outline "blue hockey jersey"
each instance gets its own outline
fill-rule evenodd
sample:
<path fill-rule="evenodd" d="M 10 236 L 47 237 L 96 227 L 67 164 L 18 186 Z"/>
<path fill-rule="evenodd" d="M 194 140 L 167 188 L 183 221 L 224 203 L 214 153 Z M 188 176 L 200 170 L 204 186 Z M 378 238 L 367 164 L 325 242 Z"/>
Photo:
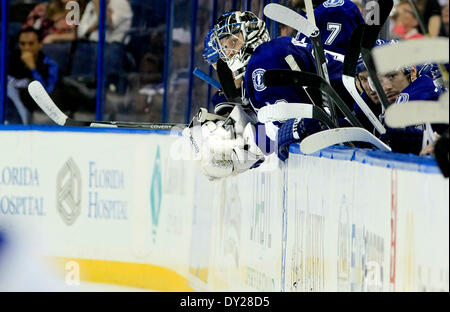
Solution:
<path fill-rule="evenodd" d="M 264 43 L 256 48 L 247 66 L 246 73 L 244 79 L 244 88 L 253 108 L 258 109 L 268 104 L 273 104 L 280 101 L 299 103 L 312 103 L 301 86 L 268 87 L 264 85 L 263 78 L 265 71 L 272 69 L 291 69 L 285 58 L 289 55 L 292 55 L 301 70 L 313 73 L 316 73 L 315 62 L 313 57 L 311 45 L 299 42 L 291 37 L 280 37 Z M 343 59 L 342 55 L 326 54 L 327 62 L 330 79 L 332 85 L 342 84 L 341 80 L 342 74 Z"/>
<path fill-rule="evenodd" d="M 387 132 L 380 138 L 390 146 L 394 152 L 419 154 L 422 148 L 423 129 L 420 127 L 410 126 L 403 129 L 398 129 L 386 128 Z M 405 103 L 411 101 L 437 101 L 442 91 L 434 85 L 433 79 L 425 75 L 421 75 L 404 89 L 399 95 L 393 105 L 397 103 Z M 439 133 L 446 129 L 448 125 L 432 125 L 434 130 Z"/>
<path fill-rule="evenodd" d="M 315 62 L 313 56 L 313 49 L 311 45 L 299 42 L 291 37 L 280 37 L 264 43 L 255 49 L 247 65 L 246 71 L 243 82 L 243 86 L 246 96 L 249 100 L 251 105 L 255 111 L 266 105 L 278 102 L 299 103 L 311 103 L 309 97 L 301 86 L 297 86 L 267 87 L 264 83 L 263 78 L 265 71 L 273 69 L 291 69 L 285 58 L 291 54 L 301 70 L 312 73 L 316 73 Z M 264 131 L 258 131 L 257 136 L 255 140 L 265 155 L 269 154 L 274 151 L 274 142 L 276 141 L 279 123 L 270 123 L 261 128 Z M 332 54 L 326 52 L 327 64 L 331 85 L 337 90 L 341 89 L 342 79 L 343 56 L 336 53 Z"/>
<path fill-rule="evenodd" d="M 439 88 L 435 86 L 433 79 L 426 75 L 421 75 L 415 80 L 406 87 L 398 96 L 395 103 L 404 103 L 410 101 L 434 101 L 438 100 L 440 93 Z"/>
<path fill-rule="evenodd" d="M 349 0 L 327 0 L 314 9 L 314 13 L 316 24 L 320 32 L 324 49 L 340 53 L 345 55 L 353 31 L 358 25 L 364 23 L 364 20 L 356 4 Z M 308 42 L 311 40 L 299 32 L 297 35 L 296 40 Z"/>

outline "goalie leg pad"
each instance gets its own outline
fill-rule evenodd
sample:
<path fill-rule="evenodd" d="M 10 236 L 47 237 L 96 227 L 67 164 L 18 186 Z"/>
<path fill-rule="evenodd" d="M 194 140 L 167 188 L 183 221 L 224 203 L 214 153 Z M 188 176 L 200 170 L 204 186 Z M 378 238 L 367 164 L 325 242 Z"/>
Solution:
<path fill-rule="evenodd" d="M 250 169 L 258 167 L 265 159 L 264 155 L 258 146 L 256 142 L 256 133 L 255 126 L 249 122 L 244 129 L 242 143 L 235 146 L 233 150 L 233 154 L 231 155 L 234 167 L 234 171 L 233 174 L 238 174 L 246 171 Z"/>

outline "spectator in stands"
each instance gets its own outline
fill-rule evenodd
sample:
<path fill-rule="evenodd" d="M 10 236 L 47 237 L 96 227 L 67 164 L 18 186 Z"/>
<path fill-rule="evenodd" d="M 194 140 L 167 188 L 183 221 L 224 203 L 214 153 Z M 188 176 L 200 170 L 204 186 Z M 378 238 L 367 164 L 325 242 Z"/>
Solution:
<path fill-rule="evenodd" d="M 413 0 L 416 4 L 420 14 L 421 15 L 425 25 L 428 29 L 428 32 L 431 37 L 435 37 L 438 36 L 441 25 L 441 6 L 437 0 Z M 420 33 L 422 31 L 419 29 Z"/>
<path fill-rule="evenodd" d="M 365 13 L 366 15 L 364 4 L 363 5 L 362 0 L 352 0 L 358 8 L 362 16 L 365 17 Z"/>
<path fill-rule="evenodd" d="M 129 83 L 125 102 L 123 107 L 119 107 L 119 113 L 133 114 L 135 120 L 150 122 L 160 122 L 162 114 L 162 99 L 164 91 L 162 81 L 162 62 L 160 57 L 148 51 L 143 57 L 139 66 L 139 72 L 130 74 L 129 79 Z"/>
<path fill-rule="evenodd" d="M 171 120 L 175 120 L 175 122 L 184 122 L 185 118 L 184 114 L 187 103 L 186 101 L 188 92 L 189 76 L 189 58 L 191 39 L 191 32 L 181 27 L 179 28 L 174 28 L 172 34 L 173 43 L 172 48 L 171 66 L 172 70 L 169 81 L 169 89 L 170 99 L 169 112 Z"/>
<path fill-rule="evenodd" d="M 299 13 L 306 17 L 306 10 L 304 0 L 290 0 L 289 3 L 289 7 Z M 282 24 L 280 24 L 279 27 L 279 31 L 280 37 L 287 36 L 291 36 L 295 37 L 297 31 L 290 27 Z M 313 0 L 313 6 L 315 7 L 321 3 L 325 1 L 326 0 Z"/>
<path fill-rule="evenodd" d="M 36 5 L 34 9 L 30 13 L 23 27 L 23 29 L 30 27 L 40 30 L 42 33 L 43 39 L 43 43 L 52 43 L 68 41 L 72 41 L 76 39 L 76 28 L 80 18 L 72 20 L 68 14 L 74 8 L 71 6 L 65 7 L 69 1 L 74 1 L 79 3 L 79 15 L 83 13 L 85 6 L 85 0 L 53 0 L 48 3 L 43 2 Z"/>
<path fill-rule="evenodd" d="M 123 43 L 125 36 L 131 25 L 133 14 L 130 4 L 127 0 L 107 0 L 106 25 L 106 42 L 110 43 L 115 42 Z M 79 39 L 87 39 L 91 41 L 98 41 L 99 10 L 100 0 L 91 0 L 87 5 L 81 20 L 77 31 Z"/>
<path fill-rule="evenodd" d="M 442 7 L 441 14 L 442 20 L 441 29 L 439 35 L 439 36 L 448 37 L 449 37 L 449 0 L 447 0 L 445 4 Z"/>
<path fill-rule="evenodd" d="M 395 12 L 394 19 L 395 24 L 392 30 L 393 37 L 400 39 L 412 39 L 421 38 L 425 36 L 419 32 L 419 23 L 410 4 L 408 0 L 400 0 L 400 1 L 395 8 Z"/>
<path fill-rule="evenodd" d="M 9 60 L 8 73 L 8 97 L 14 104 L 17 111 L 21 119 L 22 123 L 26 124 L 30 122 L 30 114 L 37 106 L 27 92 L 28 83 L 34 80 L 40 81 L 48 93 L 52 93 L 58 78 L 58 65 L 50 58 L 42 53 L 42 37 L 39 31 L 31 27 L 20 30 L 18 38 L 19 50 L 14 51 Z"/>
<path fill-rule="evenodd" d="M 306 9 L 305 8 L 304 0 L 290 0 L 289 7 L 297 11 L 302 10 Z"/>

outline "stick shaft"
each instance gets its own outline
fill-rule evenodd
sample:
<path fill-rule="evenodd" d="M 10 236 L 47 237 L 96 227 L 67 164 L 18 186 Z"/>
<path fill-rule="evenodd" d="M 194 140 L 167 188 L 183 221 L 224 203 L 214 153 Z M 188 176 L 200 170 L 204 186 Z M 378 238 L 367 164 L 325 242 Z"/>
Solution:
<path fill-rule="evenodd" d="M 151 123 L 132 122 L 110 121 L 85 121 L 73 120 L 63 113 L 57 106 L 39 81 L 34 81 L 29 84 L 28 89 L 30 95 L 36 103 L 53 121 L 59 125 L 64 126 L 94 127 L 123 128 L 151 129 L 154 130 L 170 130 L 176 128 L 183 128 L 187 126 L 185 124 Z"/>
<path fill-rule="evenodd" d="M 208 75 L 197 67 L 196 67 L 193 72 L 193 74 L 202 80 L 219 90 L 221 90 L 221 84 L 216 80 Z"/>

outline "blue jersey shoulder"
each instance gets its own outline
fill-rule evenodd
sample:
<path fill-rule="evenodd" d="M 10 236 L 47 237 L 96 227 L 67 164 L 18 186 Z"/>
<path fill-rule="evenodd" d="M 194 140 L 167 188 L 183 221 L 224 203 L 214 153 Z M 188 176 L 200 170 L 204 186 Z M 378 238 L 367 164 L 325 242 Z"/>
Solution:
<path fill-rule="evenodd" d="M 323 44 L 325 49 L 327 49 L 344 54 L 346 53 L 350 38 L 353 31 L 357 25 L 365 23 L 357 5 L 350 0 L 327 0 L 315 9 L 316 20 L 316 24 L 320 31 Z"/>
<path fill-rule="evenodd" d="M 321 38 L 325 49 L 340 53 L 345 55 L 351 35 L 357 25 L 364 23 L 364 20 L 356 4 L 349 0 L 327 0 L 314 9 L 314 13 L 317 27 L 318 27 L 321 34 Z M 310 40 L 300 33 L 299 32 L 297 39 L 307 42 Z"/>
<path fill-rule="evenodd" d="M 404 103 L 410 101 L 420 101 L 418 100 L 427 101 L 434 101 L 438 100 L 440 94 L 440 90 L 434 83 L 433 79 L 425 75 L 420 76 L 406 87 L 399 95 L 396 100 L 396 103 Z"/>

